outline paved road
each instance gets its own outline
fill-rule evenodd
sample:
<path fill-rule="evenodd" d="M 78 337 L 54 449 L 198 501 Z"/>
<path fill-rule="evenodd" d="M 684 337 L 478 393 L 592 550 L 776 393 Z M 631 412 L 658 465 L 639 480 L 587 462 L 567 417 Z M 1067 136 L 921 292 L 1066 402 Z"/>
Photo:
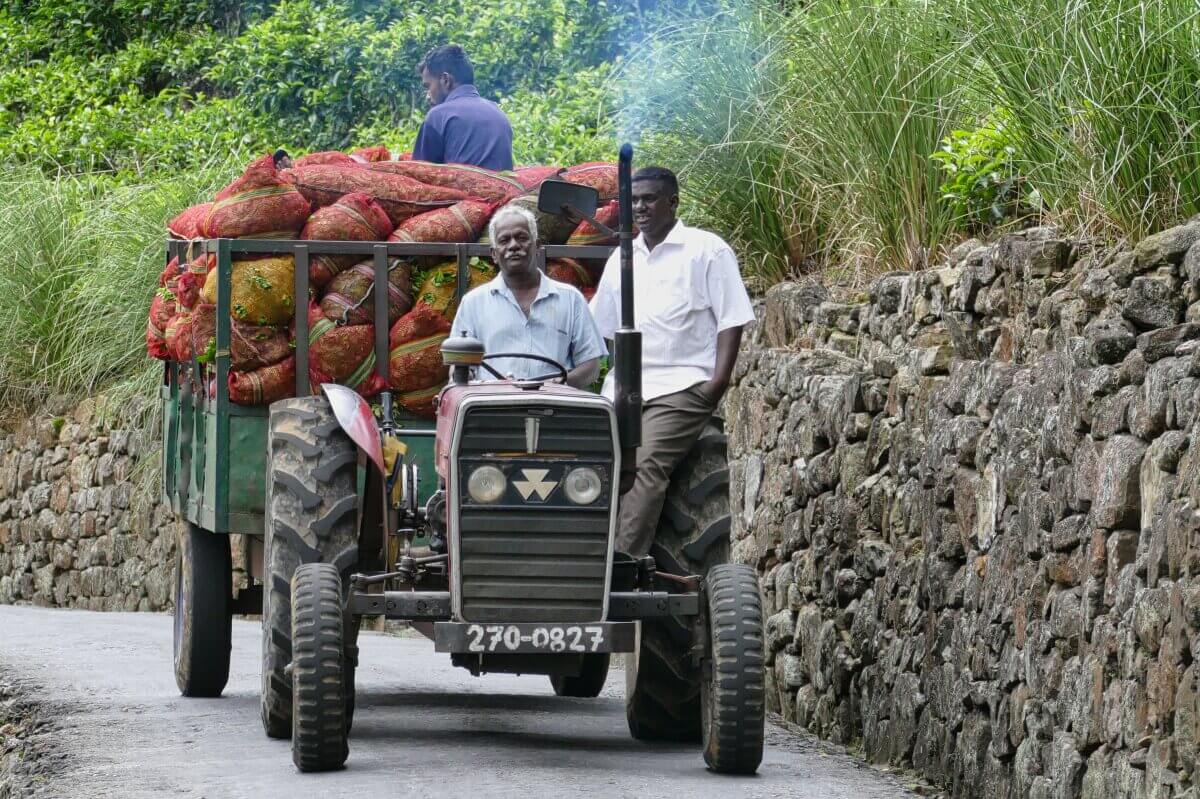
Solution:
<path fill-rule="evenodd" d="M 258 719 L 259 643 L 257 623 L 236 621 L 230 684 L 221 700 L 188 700 L 178 696 L 171 670 L 171 618 L 161 615 L 88 612 L 0 606 L 0 669 L 18 677 L 43 702 L 43 714 L 58 719 L 58 753 L 39 795 L 49 797 L 205 797 L 209 799 L 301 799 L 320 796 L 437 797 L 552 799 L 559 797 L 787 797 L 791 799 L 894 799 L 910 795 L 897 782 L 813 740 L 769 726 L 769 746 L 757 778 L 724 777 L 706 773 L 698 750 L 686 746 L 642 744 L 628 736 L 622 706 L 623 676 L 615 671 L 602 697 L 592 700 L 556 698 L 545 677 L 492 675 L 479 679 L 453 667 L 424 640 L 363 634 L 358 704 L 347 769 L 332 774 L 300 775 L 291 764 L 289 743 L 266 739 Z"/>

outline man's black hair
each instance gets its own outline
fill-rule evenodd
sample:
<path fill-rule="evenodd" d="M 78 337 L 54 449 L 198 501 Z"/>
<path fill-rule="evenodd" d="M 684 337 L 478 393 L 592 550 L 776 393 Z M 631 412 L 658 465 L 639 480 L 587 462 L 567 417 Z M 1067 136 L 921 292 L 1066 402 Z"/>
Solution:
<path fill-rule="evenodd" d="M 654 180 L 662 182 L 670 195 L 678 195 L 678 181 L 674 172 L 667 168 L 659 166 L 648 166 L 636 170 L 632 177 L 631 182 Z"/>
<path fill-rule="evenodd" d="M 460 84 L 474 84 L 474 71 L 473 66 L 461 46 L 452 44 L 435 47 L 419 63 L 416 70 L 418 75 L 427 70 L 435 77 L 444 73 L 448 73 Z"/>

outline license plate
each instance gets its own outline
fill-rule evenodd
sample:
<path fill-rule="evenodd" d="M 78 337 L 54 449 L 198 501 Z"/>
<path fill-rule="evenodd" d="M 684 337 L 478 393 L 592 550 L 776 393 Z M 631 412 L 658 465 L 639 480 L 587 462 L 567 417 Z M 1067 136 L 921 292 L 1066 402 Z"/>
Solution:
<path fill-rule="evenodd" d="M 441 652 L 470 653 L 527 653 L 582 654 L 632 651 L 635 625 L 631 622 L 584 624 L 489 624 L 438 622 L 435 626 L 435 649 Z"/>

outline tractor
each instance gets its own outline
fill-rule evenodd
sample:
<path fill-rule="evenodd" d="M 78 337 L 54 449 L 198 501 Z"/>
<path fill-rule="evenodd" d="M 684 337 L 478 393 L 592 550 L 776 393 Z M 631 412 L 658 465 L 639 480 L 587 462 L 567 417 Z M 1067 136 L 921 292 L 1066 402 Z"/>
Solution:
<path fill-rule="evenodd" d="M 236 252 L 293 252 L 298 296 L 307 296 L 307 260 L 312 251 L 373 255 L 380 286 L 390 258 L 454 251 L 461 271 L 479 245 L 220 240 L 201 243 L 218 257 L 217 363 L 192 367 L 215 372 L 215 393 L 196 389 L 193 371 L 172 366 L 164 383 L 165 492 L 187 524 L 176 584 L 175 671 L 184 695 L 218 696 L 228 676 L 231 614 L 262 612 L 262 720 L 267 736 L 291 740 L 294 764 L 303 773 L 339 769 L 348 761 L 362 620 L 380 618 L 406 622 L 470 673 L 545 674 L 559 697 L 597 697 L 606 683 L 612 656 L 623 655 L 628 729 L 636 739 L 698 742 L 709 770 L 722 773 L 754 773 L 762 759 L 765 713 L 763 617 L 754 569 L 730 562 L 727 445 L 719 418 L 712 420 L 674 475 L 650 556 L 635 558 L 613 550 L 621 492 L 631 484 L 640 436 L 640 337 L 634 328 L 630 145 L 624 145 L 619 159 L 619 236 L 623 323 L 614 340 L 615 401 L 565 386 L 566 367 L 533 353 L 487 353 L 474 338 L 448 338 L 440 349 L 451 378 L 438 397 L 434 424 L 405 415 L 384 391 L 375 406 L 344 385 L 306 385 L 306 321 L 297 313 L 297 396 L 261 409 L 233 407 L 224 392 L 228 352 L 229 262 Z M 539 190 L 539 210 L 595 221 L 596 190 L 550 180 Z M 497 358 L 528 358 L 545 365 L 547 373 L 534 379 L 504 379 L 488 362 Z M 242 532 L 250 583 L 235 594 L 230 581 L 229 532 Z M 379 369 L 386 369 L 386 297 L 374 297 Z M 538 257 L 587 256 L 581 248 L 543 246 Z"/>

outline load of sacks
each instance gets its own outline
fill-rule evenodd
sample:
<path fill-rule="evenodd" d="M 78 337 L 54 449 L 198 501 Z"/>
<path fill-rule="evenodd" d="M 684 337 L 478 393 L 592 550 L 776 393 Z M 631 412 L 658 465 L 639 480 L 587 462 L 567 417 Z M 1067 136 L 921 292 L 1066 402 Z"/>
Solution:
<path fill-rule="evenodd" d="M 550 177 L 593 186 L 601 197 L 596 219 L 614 229 L 617 223 L 617 167 L 610 163 L 588 163 L 565 169 L 537 166 L 502 173 L 465 165 L 442 165 L 411 160 L 407 154 L 394 159 L 385 147 L 372 147 L 350 153 L 320 152 L 299 157 L 291 167 L 280 169 L 270 155 L 257 160 L 210 201 L 186 209 L 166 225 L 171 238 L 187 240 L 229 238 L 413 242 L 486 243 L 487 222 L 500 207 L 513 203 L 536 214 L 541 244 L 611 245 L 617 242 L 587 222 L 577 224 L 537 211 L 537 189 Z M 309 377 L 312 385 L 329 382 L 344 384 L 369 397 L 389 387 L 405 409 L 422 416 L 433 415 L 433 400 L 448 377 L 438 349 L 448 335 L 456 306 L 457 262 L 427 258 L 397 258 L 388 263 L 389 360 L 386 383 L 379 377 L 374 354 L 374 265 L 358 256 L 310 255 L 309 298 L 294 297 L 294 259 L 289 256 L 250 256 L 232 262 L 229 398 L 238 405 L 263 405 L 294 395 L 296 363 L 294 333 L 297 301 L 306 304 L 309 330 Z M 163 360 L 211 362 L 215 356 L 216 282 L 215 255 L 197 252 L 170 262 L 161 275 L 150 308 L 146 342 L 149 356 Z M 604 262 L 557 259 L 546 263 L 547 275 L 579 288 L 590 299 Z M 496 275 L 490 260 L 472 258 L 468 285 L 474 289 Z"/>

